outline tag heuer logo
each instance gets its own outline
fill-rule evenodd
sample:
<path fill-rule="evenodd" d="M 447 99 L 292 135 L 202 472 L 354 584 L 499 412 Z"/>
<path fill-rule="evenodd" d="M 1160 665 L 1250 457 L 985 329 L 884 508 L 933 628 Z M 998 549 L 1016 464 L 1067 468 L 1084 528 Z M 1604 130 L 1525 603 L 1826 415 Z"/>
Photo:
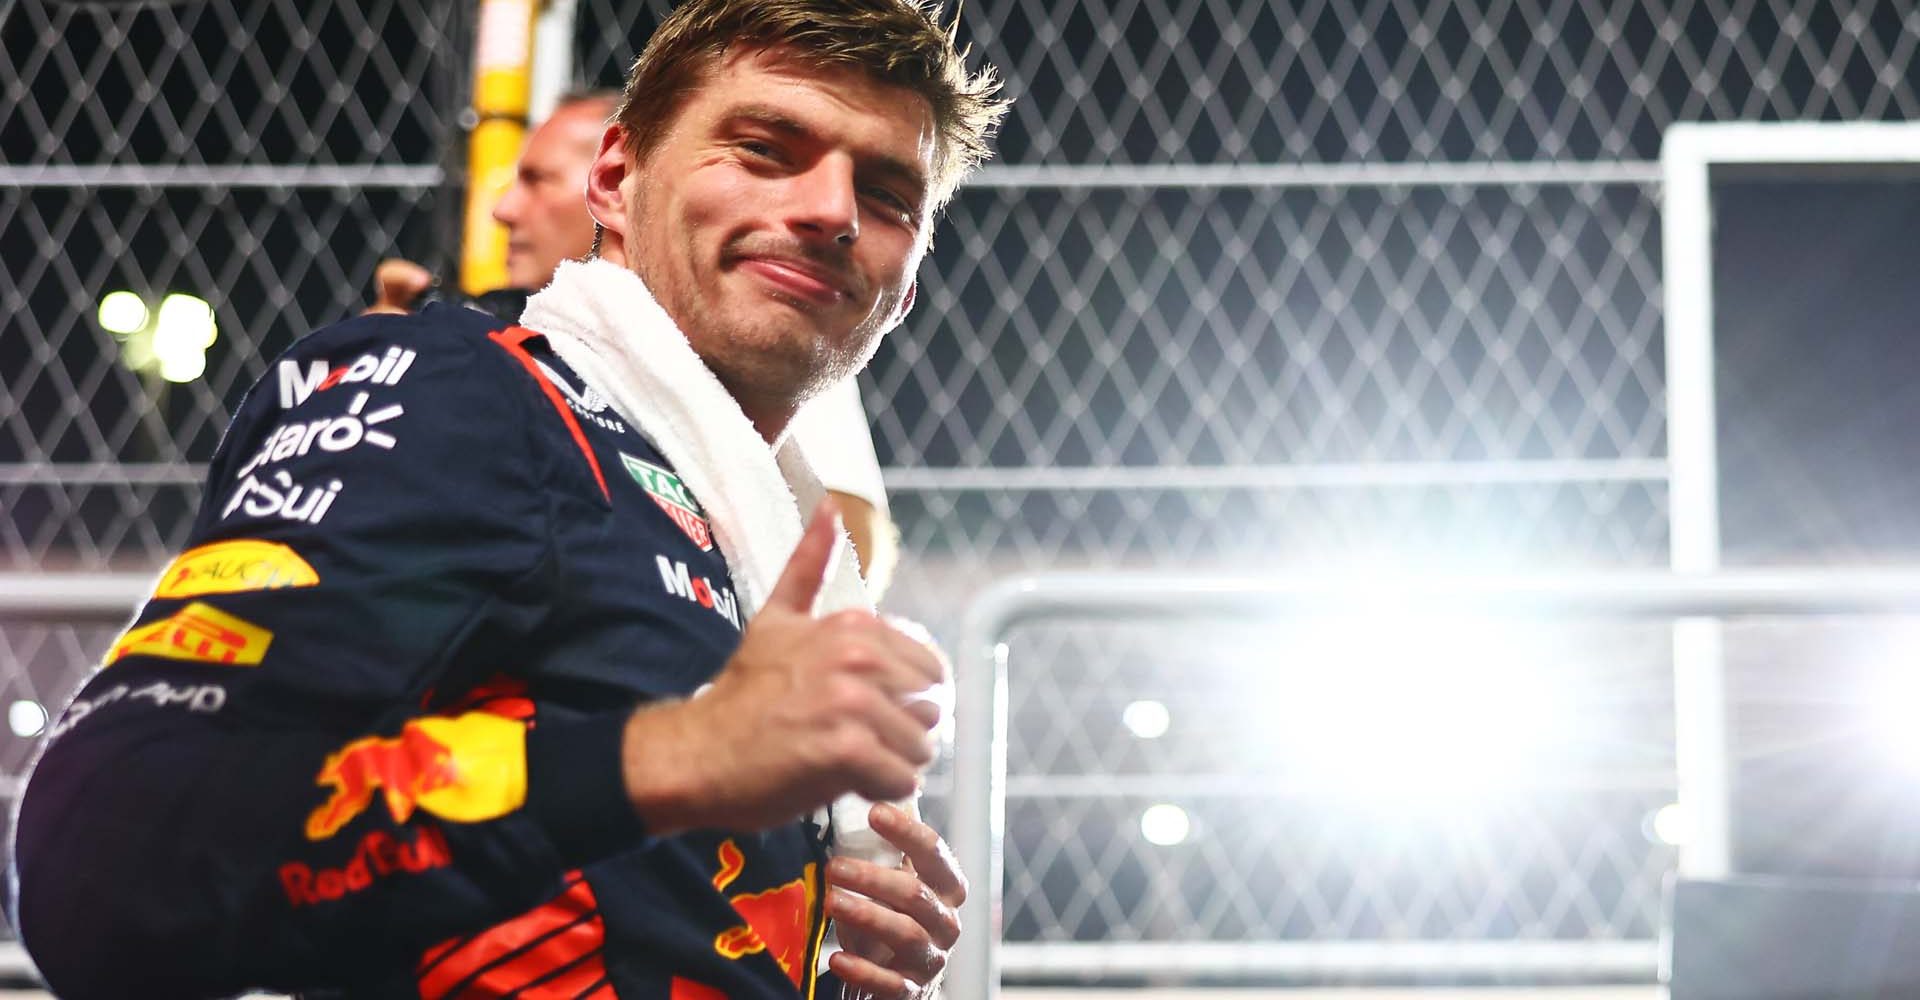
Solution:
<path fill-rule="evenodd" d="M 633 478 L 702 551 L 711 551 L 713 547 L 711 530 L 699 506 L 678 476 L 671 471 L 625 454 L 621 453 L 622 463 Z"/>

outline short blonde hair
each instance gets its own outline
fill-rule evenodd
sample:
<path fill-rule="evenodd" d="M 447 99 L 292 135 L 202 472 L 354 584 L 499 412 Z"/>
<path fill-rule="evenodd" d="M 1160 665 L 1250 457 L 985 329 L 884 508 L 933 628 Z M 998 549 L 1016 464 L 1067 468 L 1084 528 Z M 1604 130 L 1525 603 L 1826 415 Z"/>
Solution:
<path fill-rule="evenodd" d="M 792 48 L 800 58 L 824 66 L 856 69 L 881 82 L 920 93 L 932 107 L 938 138 L 930 185 L 933 209 L 945 205 L 967 174 L 990 156 L 990 142 L 1010 103 L 999 95 L 1001 84 L 991 65 L 969 74 L 965 64 L 968 51 L 957 47 L 958 12 L 942 27 L 938 0 L 689 0 L 663 20 L 631 68 L 615 118 L 627 131 L 627 153 L 637 159 L 652 149 L 694 89 L 729 50 L 736 46 Z"/>

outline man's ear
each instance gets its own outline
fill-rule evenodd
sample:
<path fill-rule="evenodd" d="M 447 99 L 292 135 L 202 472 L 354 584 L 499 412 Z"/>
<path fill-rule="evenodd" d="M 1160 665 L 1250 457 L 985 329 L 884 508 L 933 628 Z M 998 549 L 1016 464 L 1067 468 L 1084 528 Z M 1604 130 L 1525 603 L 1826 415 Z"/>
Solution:
<path fill-rule="evenodd" d="M 623 244 L 628 224 L 626 198 L 623 186 L 629 174 L 630 166 L 625 149 L 627 132 L 622 125 L 614 124 L 608 126 L 603 134 L 598 152 L 588 169 L 585 195 L 587 210 L 595 222 Z"/>
<path fill-rule="evenodd" d="M 917 277 L 909 285 L 898 307 L 883 326 L 883 333 L 891 332 L 902 323 L 909 313 L 917 297 Z"/>

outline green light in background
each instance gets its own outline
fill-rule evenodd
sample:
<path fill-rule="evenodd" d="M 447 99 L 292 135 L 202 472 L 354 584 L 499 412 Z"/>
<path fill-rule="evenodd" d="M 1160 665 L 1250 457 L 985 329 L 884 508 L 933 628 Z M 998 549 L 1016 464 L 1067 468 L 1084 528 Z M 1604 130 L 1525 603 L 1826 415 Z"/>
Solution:
<path fill-rule="evenodd" d="M 205 372 L 206 362 L 204 351 L 193 351 L 160 356 L 158 371 L 163 378 L 171 382 L 180 383 L 190 382 L 200 377 Z"/>
<path fill-rule="evenodd" d="M 206 365 L 205 351 L 216 341 L 217 329 L 212 308 L 208 302 L 195 296 L 171 292 L 161 301 L 155 320 L 151 349 L 161 376 L 169 381 L 180 383 L 193 381 L 204 373 Z"/>
<path fill-rule="evenodd" d="M 124 338 L 146 327 L 149 317 L 149 312 L 144 301 L 134 292 L 122 290 L 112 292 L 103 297 L 98 307 L 98 320 L 101 327 L 120 338 Z"/>

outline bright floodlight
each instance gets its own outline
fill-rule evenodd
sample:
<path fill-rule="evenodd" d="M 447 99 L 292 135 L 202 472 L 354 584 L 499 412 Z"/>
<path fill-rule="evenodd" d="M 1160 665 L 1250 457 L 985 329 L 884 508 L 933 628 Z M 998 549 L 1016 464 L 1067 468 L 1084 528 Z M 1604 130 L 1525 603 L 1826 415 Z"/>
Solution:
<path fill-rule="evenodd" d="M 1920 668 L 1911 662 L 1897 660 L 1878 665 L 1879 678 L 1878 689 L 1870 701 L 1873 727 L 1884 750 L 1907 775 L 1920 776 Z"/>
<path fill-rule="evenodd" d="M 1551 765 L 1552 752 L 1570 727 L 1566 692 L 1556 688 L 1555 653 L 1531 638 L 1526 627 L 1511 623 L 1413 619 L 1393 628 L 1380 628 L 1377 618 L 1359 617 L 1318 622 L 1297 632 L 1298 641 L 1280 648 L 1279 668 L 1267 674 L 1270 686 L 1258 694 L 1268 704 L 1272 726 L 1255 737 L 1270 744 L 1276 760 L 1306 781 L 1378 803 L 1457 802 L 1461 796 L 1495 794 L 1521 787 Z"/>
<path fill-rule="evenodd" d="M 1163 703 L 1152 700 L 1142 700 L 1129 703 L 1122 712 L 1122 723 L 1139 739 L 1155 739 L 1165 734 L 1170 726 L 1170 713 Z"/>
<path fill-rule="evenodd" d="M 1651 832 L 1654 839 L 1666 845 L 1677 847 L 1684 846 L 1688 839 L 1688 824 L 1683 807 L 1677 803 L 1669 803 L 1655 811 L 1651 820 Z"/>
<path fill-rule="evenodd" d="M 184 351 L 176 353 L 160 355 L 158 359 L 158 371 L 162 378 L 175 383 L 187 383 L 199 378 L 204 374 L 206 366 L 206 358 L 203 351 Z"/>
<path fill-rule="evenodd" d="M 112 292 L 103 297 L 98 307 L 98 320 L 101 327 L 111 333 L 124 337 L 141 329 L 147 324 L 149 313 L 145 303 L 138 294 L 122 290 Z"/>
<path fill-rule="evenodd" d="M 1151 806 L 1143 812 L 1140 821 L 1141 834 L 1148 842 L 1161 846 L 1172 846 L 1184 842 L 1190 834 L 1191 826 L 1187 812 L 1176 805 L 1162 803 Z"/>
<path fill-rule="evenodd" d="M 44 728 L 48 720 L 47 712 L 37 701 L 23 699 L 14 701 L 9 708 L 8 717 L 10 728 L 15 735 L 22 738 L 30 738 L 38 735 Z"/>
<path fill-rule="evenodd" d="M 157 312 L 152 347 L 162 377 L 173 382 L 189 382 L 201 376 L 205 370 L 205 350 L 213 344 L 217 334 L 213 311 L 209 303 L 199 297 L 172 292 L 163 299 Z"/>
<path fill-rule="evenodd" d="M 203 350 L 212 345 L 217 333 L 213 310 L 206 300 L 184 293 L 170 293 L 162 299 L 156 315 L 156 340 L 168 346 L 174 343 Z M 164 345 L 161 350 L 170 349 Z"/>

